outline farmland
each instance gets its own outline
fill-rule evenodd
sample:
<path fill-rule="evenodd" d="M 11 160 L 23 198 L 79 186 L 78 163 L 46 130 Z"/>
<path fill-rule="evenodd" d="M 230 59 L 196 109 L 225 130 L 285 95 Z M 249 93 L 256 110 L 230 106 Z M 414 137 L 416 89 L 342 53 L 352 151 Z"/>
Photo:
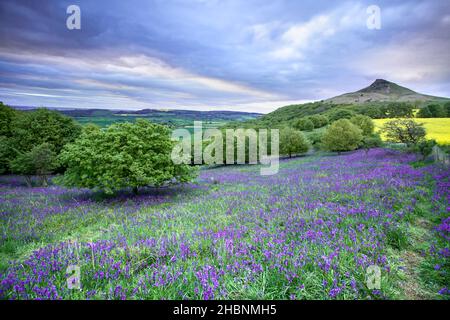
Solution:
<path fill-rule="evenodd" d="M 317 155 L 281 161 L 279 175 L 259 176 L 259 166 L 239 166 L 215 168 L 202 170 L 197 180 L 190 184 L 159 189 L 148 189 L 135 197 L 125 190 L 109 196 L 83 189 L 67 189 L 56 186 L 28 189 L 17 176 L 2 176 L 0 185 L 1 253 L 0 278 L 0 297 L 8 299 L 389 299 L 446 298 L 449 293 L 449 184 L 450 170 L 437 164 L 417 165 L 415 155 L 382 148 L 368 152 L 358 151 L 339 155 Z M 371 264 L 381 268 L 381 289 L 369 290 L 366 285 L 366 270 Z M 66 269 L 70 264 L 81 268 L 81 290 L 68 290 Z"/>
<path fill-rule="evenodd" d="M 415 122 L 423 123 L 426 130 L 428 139 L 434 139 L 440 144 L 450 144 L 450 118 L 414 118 Z M 394 119 L 374 119 L 374 124 L 375 122 L 376 129 L 380 129 L 384 123 Z"/>

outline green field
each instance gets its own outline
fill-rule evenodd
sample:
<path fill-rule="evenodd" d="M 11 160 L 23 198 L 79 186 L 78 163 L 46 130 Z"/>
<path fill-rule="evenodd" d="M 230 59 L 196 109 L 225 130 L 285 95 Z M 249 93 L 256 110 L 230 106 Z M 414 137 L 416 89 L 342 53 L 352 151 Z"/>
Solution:
<path fill-rule="evenodd" d="M 425 128 L 427 132 L 427 138 L 431 139 L 435 139 L 439 144 L 450 144 L 450 118 L 417 118 L 414 120 L 420 123 L 423 123 Z M 394 119 L 373 119 L 377 130 L 381 128 L 385 123 Z"/>

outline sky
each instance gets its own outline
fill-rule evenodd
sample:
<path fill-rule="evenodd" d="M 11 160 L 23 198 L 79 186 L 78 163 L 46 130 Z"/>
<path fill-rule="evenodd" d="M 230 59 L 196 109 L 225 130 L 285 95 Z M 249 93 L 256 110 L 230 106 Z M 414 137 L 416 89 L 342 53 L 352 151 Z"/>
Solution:
<path fill-rule="evenodd" d="M 0 5 L 0 101 L 10 105 L 80 108 L 131 109 L 153 108 L 160 109 L 225 110 L 267 113 L 281 106 L 325 99 L 368 86 L 377 78 L 389 80 L 422 93 L 450 97 L 450 0 L 375 1 L 281 0 L 175 0 L 43 1 L 1 0 Z M 71 4 L 80 7 L 80 29 L 68 29 L 66 22 L 72 14 L 66 10 Z M 380 29 L 369 28 L 366 21 L 373 21 L 372 13 L 367 11 L 372 4 L 380 8 Z"/>

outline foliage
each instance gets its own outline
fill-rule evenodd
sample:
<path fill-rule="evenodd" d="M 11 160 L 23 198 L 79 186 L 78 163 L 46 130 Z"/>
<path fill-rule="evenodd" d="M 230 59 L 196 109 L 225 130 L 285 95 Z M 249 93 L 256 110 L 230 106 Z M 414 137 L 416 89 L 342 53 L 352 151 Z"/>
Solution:
<path fill-rule="evenodd" d="M 301 131 L 312 131 L 314 128 L 315 127 L 313 122 L 308 118 L 304 117 L 306 118 L 301 118 L 296 121 L 294 125 L 295 128 Z"/>
<path fill-rule="evenodd" d="M 428 107 L 429 106 L 426 106 L 422 108 L 417 112 L 416 117 L 421 118 L 433 118 L 433 115 Z"/>
<path fill-rule="evenodd" d="M 301 154 L 306 153 L 309 149 L 309 143 L 302 132 L 295 130 L 291 128 L 283 128 L 280 133 L 280 155 L 289 155 L 289 157 L 295 154 Z"/>
<path fill-rule="evenodd" d="M 92 126 L 85 130 L 75 142 L 65 146 L 60 156 L 61 162 L 67 166 L 67 170 L 59 182 L 67 186 L 82 187 L 102 190 L 108 193 L 124 188 L 131 187 L 136 193 L 139 187 L 150 186 L 158 187 L 168 183 L 183 182 L 191 181 L 194 176 L 194 170 L 185 164 L 176 165 L 172 162 L 171 153 L 174 142 L 171 141 L 169 129 L 163 125 L 153 124 L 146 120 L 141 119 L 133 123 L 126 123 L 114 124 L 103 130 Z"/>
<path fill-rule="evenodd" d="M 5 105 L 1 102 L 0 103 L 0 136 L 2 136 L 11 137 L 12 133 L 12 122 L 14 118 L 16 115 L 16 111 L 10 107 Z"/>
<path fill-rule="evenodd" d="M 12 125 L 12 142 L 15 149 L 21 152 L 27 152 L 37 145 L 44 143 L 49 143 L 54 151 L 58 154 L 65 144 L 74 141 L 76 137 L 80 134 L 81 128 L 75 121 L 68 117 L 62 115 L 58 112 L 49 110 L 44 108 L 42 108 L 32 111 L 24 112 L 13 120 Z"/>
<path fill-rule="evenodd" d="M 332 123 L 330 127 L 326 131 L 322 139 L 322 143 L 325 148 L 330 151 L 337 151 L 337 152 L 354 150 L 358 147 L 361 142 L 363 137 L 360 129 L 350 121 L 346 119 L 341 119 Z"/>
<path fill-rule="evenodd" d="M 369 135 L 363 136 L 360 146 L 365 150 L 366 154 L 373 148 L 381 147 L 383 143 L 382 144 L 382 140 L 379 134 L 371 134 L 373 135 Z"/>
<path fill-rule="evenodd" d="M 356 115 L 350 119 L 350 121 L 361 129 L 362 131 L 363 136 L 368 136 L 372 134 L 373 134 L 374 128 L 375 126 L 371 118 L 367 116 L 361 115 Z"/>
<path fill-rule="evenodd" d="M 47 186 L 47 176 L 53 172 L 57 165 L 56 153 L 52 149 L 52 145 L 48 143 L 43 143 L 32 148 L 29 152 L 21 153 L 13 160 L 11 161 L 10 166 L 13 173 L 17 173 L 25 176 L 27 181 L 28 185 L 31 186 L 31 176 L 38 175 L 41 179 L 42 185 Z"/>
<path fill-rule="evenodd" d="M 426 131 L 426 139 L 433 139 L 437 141 L 440 145 L 445 144 L 450 144 L 450 118 L 415 118 L 414 121 L 422 123 Z M 395 119 L 376 119 L 372 121 L 374 121 L 376 129 L 380 130 L 386 122 L 390 121 Z M 382 138 L 384 139 L 386 138 L 382 133 Z"/>
<path fill-rule="evenodd" d="M 395 119 L 385 123 L 381 130 L 384 134 L 388 141 L 398 143 L 405 143 L 408 147 L 416 144 L 424 139 L 426 135 L 426 131 L 422 124 L 420 124 L 411 119 Z"/>
<path fill-rule="evenodd" d="M 433 149 L 433 147 L 437 144 L 435 140 L 423 140 L 421 141 L 415 145 L 413 150 L 418 153 L 422 156 L 422 160 L 425 160 L 427 156 L 428 156 L 432 153 Z"/>
<path fill-rule="evenodd" d="M 12 159 L 13 159 L 14 153 L 12 149 L 10 144 L 10 140 L 8 137 L 0 135 L 0 174 L 2 174 L 8 171 L 9 169 L 9 164 Z"/>
<path fill-rule="evenodd" d="M 311 116 L 308 118 L 313 122 L 314 126 L 314 128 L 321 128 L 327 125 L 328 123 L 328 119 L 326 116 L 319 114 Z"/>
<path fill-rule="evenodd" d="M 353 111 L 348 109 L 337 108 L 328 113 L 328 117 L 330 120 L 330 122 L 333 122 L 342 119 L 349 119 L 356 115 L 357 114 Z"/>

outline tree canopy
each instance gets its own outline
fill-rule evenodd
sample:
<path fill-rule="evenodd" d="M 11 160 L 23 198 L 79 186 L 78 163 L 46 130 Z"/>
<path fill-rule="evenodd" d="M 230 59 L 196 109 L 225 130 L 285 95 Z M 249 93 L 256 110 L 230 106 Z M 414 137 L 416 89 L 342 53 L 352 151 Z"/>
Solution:
<path fill-rule="evenodd" d="M 58 182 L 71 187 L 83 187 L 102 190 L 108 193 L 124 188 L 131 187 L 136 193 L 139 187 L 150 186 L 158 187 L 167 183 L 184 182 L 190 181 L 195 176 L 193 168 L 185 164 L 175 165 L 171 158 L 171 153 L 174 142 L 170 139 L 170 131 L 166 126 L 155 124 L 139 118 L 135 123 L 126 123 L 114 124 L 103 130 L 92 126 L 84 130 L 79 138 L 75 142 L 65 146 L 59 158 L 61 162 L 67 166 L 67 171 Z"/>
<path fill-rule="evenodd" d="M 330 151 L 338 151 L 336 152 L 355 150 L 353 149 L 357 149 L 363 138 L 361 129 L 348 120 L 346 119 L 341 119 L 332 123 L 330 127 L 326 131 L 322 139 L 322 143 L 325 148 Z"/>

